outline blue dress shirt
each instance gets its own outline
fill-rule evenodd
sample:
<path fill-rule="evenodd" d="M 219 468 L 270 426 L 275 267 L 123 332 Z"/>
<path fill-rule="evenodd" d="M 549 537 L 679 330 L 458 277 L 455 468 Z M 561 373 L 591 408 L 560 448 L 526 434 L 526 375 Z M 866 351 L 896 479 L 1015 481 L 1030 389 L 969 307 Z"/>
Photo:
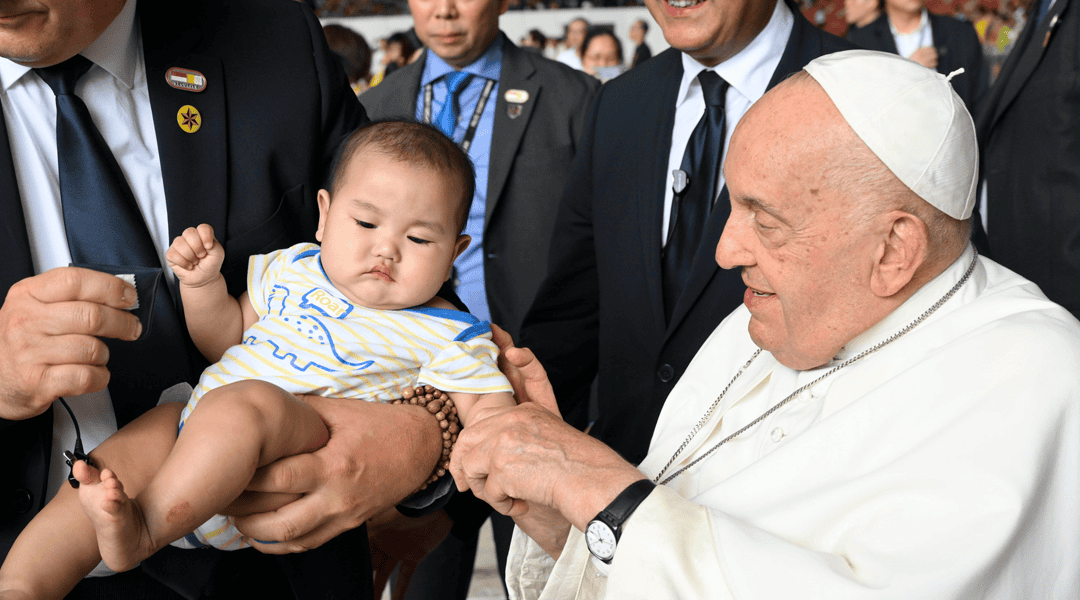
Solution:
<path fill-rule="evenodd" d="M 476 189 L 464 233 L 472 237 L 472 243 L 455 262 L 455 285 L 457 294 L 474 315 L 484 320 L 491 320 L 484 278 L 482 238 L 485 220 L 487 187 L 495 111 L 499 94 L 498 82 L 501 68 L 503 35 L 499 35 L 480 58 L 462 70 L 475 75 L 459 93 L 458 121 L 453 138 L 459 145 L 463 140 L 468 126 L 487 81 L 496 81 L 483 111 L 468 152 L 476 172 Z M 441 78 L 455 69 L 428 49 L 416 107 L 416 120 L 423 120 L 424 98 L 423 87 L 433 83 L 431 115 L 438 115 L 447 97 L 447 85 Z"/>

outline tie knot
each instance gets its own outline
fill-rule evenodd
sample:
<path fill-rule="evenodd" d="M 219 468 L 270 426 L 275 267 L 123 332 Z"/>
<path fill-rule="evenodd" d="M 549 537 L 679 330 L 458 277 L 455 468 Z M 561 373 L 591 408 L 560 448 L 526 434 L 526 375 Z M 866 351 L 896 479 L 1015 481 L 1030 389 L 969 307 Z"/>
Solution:
<path fill-rule="evenodd" d="M 725 103 L 725 97 L 729 84 L 714 72 L 706 69 L 699 73 L 698 79 L 701 86 L 706 105 L 709 106 L 718 106 L 723 109 Z"/>
<path fill-rule="evenodd" d="M 55 95 L 73 94 L 76 82 L 95 64 L 88 59 L 80 55 L 75 56 L 59 64 L 47 67 L 33 69 L 37 74 L 53 91 Z"/>
<path fill-rule="evenodd" d="M 449 95 L 455 95 L 461 88 L 465 86 L 468 80 L 472 77 L 471 73 L 455 71 L 445 76 L 445 82 L 447 86 Z"/>

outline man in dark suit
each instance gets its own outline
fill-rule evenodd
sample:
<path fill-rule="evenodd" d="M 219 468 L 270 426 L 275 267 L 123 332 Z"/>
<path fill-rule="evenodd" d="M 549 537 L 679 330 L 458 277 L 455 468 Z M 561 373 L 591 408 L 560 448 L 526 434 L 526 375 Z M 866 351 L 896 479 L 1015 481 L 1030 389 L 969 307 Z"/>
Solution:
<path fill-rule="evenodd" d="M 1078 68 L 1077 51 L 1080 46 L 1080 3 L 1076 0 L 1036 0 L 1032 4 L 1026 25 L 977 114 L 976 125 L 981 146 L 983 194 L 980 206 L 986 235 L 979 247 L 995 260 L 1037 283 L 1046 295 L 1080 317 L 1080 179 L 1080 102 L 1074 76 Z"/>
<path fill-rule="evenodd" d="M 319 22 L 303 4 L 283 0 L 197 0 L 180 7 L 147 1 L 44 1 L 32 7 L 0 6 L 0 82 L 3 84 L 3 118 L 0 118 L 0 236 L 6 266 L 0 271 L 0 450 L 13 468 L 0 484 L 0 558 L 67 474 L 60 451 L 69 450 L 80 429 L 53 401 L 65 398 L 81 424 L 88 450 L 120 425 L 155 405 L 164 389 L 180 381 L 194 383 L 205 362 L 190 342 L 160 260 L 171 239 L 193 224 L 210 223 L 224 242 L 228 256 L 223 273 L 232 294 L 244 290 L 248 256 L 312 239 L 317 221 L 316 192 L 340 138 L 366 119 L 344 76 L 326 47 Z M 183 552 L 168 548 L 128 574 L 84 580 L 71 597 L 198 598 L 255 594 L 273 598 L 364 597 L 371 593 L 366 538 L 362 529 L 334 538 L 361 524 L 374 509 L 391 504 L 410 492 L 400 480 L 423 468 L 429 444 L 435 464 L 438 425 L 412 414 L 385 410 L 378 418 L 394 431 L 431 426 L 431 445 L 422 436 L 398 436 L 409 447 L 360 447 L 359 439 L 372 417 L 365 403 L 327 401 L 313 404 L 333 430 L 340 447 L 305 457 L 306 477 L 284 477 L 297 466 L 272 465 L 260 489 L 307 494 L 278 513 L 254 515 L 241 527 L 259 539 L 282 542 L 262 548 L 274 554 L 323 547 L 278 559 L 253 552 Z M 86 113 L 91 126 L 77 130 L 101 141 L 93 153 L 107 168 L 109 160 L 135 209 L 134 227 L 99 235 L 100 246 L 87 255 L 81 243 L 72 242 L 74 231 L 107 231 L 118 215 L 105 192 L 79 217 L 64 217 L 74 196 L 64 180 L 72 176 L 60 134 Z M 124 310 L 135 292 L 117 278 L 67 263 L 144 240 L 153 263 L 143 265 L 157 288 L 140 286 L 141 322 Z M 48 77 L 75 64 L 77 83 L 53 85 Z M 332 474 L 317 465 L 353 463 L 350 468 Z M 331 498 L 353 507 L 346 512 L 330 510 Z M 364 464 L 380 463 L 358 482 Z M 75 154 L 75 163 L 88 163 L 87 153 Z M 291 490 L 271 482 L 292 480 Z"/>
<path fill-rule="evenodd" d="M 862 48 L 902 55 L 946 75 L 960 68 L 964 68 L 965 72 L 951 80 L 952 85 L 971 113 L 975 114 L 978 101 L 985 91 L 988 79 L 983 64 L 982 47 L 972 23 L 951 17 L 929 13 L 925 8 L 925 0 L 884 0 L 884 13 L 868 24 L 849 31 L 847 39 Z M 915 40 L 925 33 L 925 28 L 929 29 L 929 35 L 925 36 L 930 43 L 923 45 L 915 41 L 913 50 L 899 51 L 898 44 L 906 44 L 904 35 L 911 40 Z"/>
<path fill-rule="evenodd" d="M 465 230 L 474 240 L 455 265 L 456 292 L 474 314 L 494 322 L 515 336 L 544 276 L 557 208 L 584 125 L 588 106 L 599 83 L 593 77 L 514 46 L 498 28 L 498 17 L 507 10 L 507 0 L 481 0 L 477 2 L 413 0 L 410 5 L 417 32 L 427 48 L 421 57 L 360 97 L 371 118 L 405 117 L 437 123 L 447 99 L 447 82 L 461 72 L 469 74 L 452 100 L 456 113 L 445 129 L 458 144 L 468 140 L 467 150 L 477 169 L 476 194 Z M 467 591 L 477 530 L 490 509 L 467 494 L 454 497 L 447 509 L 454 521 L 454 531 L 409 583 L 409 598 L 465 597 Z M 461 560 L 461 572 L 454 566 L 432 571 L 435 561 L 455 562 Z M 506 545 L 512 524 L 506 518 Z M 475 129 L 469 127 L 473 116 L 478 118 Z"/>
<path fill-rule="evenodd" d="M 647 6 L 673 47 L 600 88 L 558 214 L 549 262 L 549 273 L 523 326 L 520 345 L 530 347 L 548 371 L 565 419 L 582 429 L 586 426 L 590 383 L 598 376 L 599 417 L 590 431 L 635 465 L 644 459 L 655 423 L 667 395 L 710 332 L 738 305 L 746 289 L 737 271 L 721 271 L 712 257 L 730 210 L 728 197 L 717 172 L 718 197 L 712 205 L 695 251 L 681 261 L 690 281 L 681 292 L 665 302 L 663 258 L 670 211 L 666 205 L 681 185 L 675 176 L 694 128 L 705 109 L 698 74 L 713 69 L 731 85 L 726 95 L 727 136 L 750 104 L 771 87 L 821 54 L 851 48 L 847 43 L 810 25 L 791 1 L 709 0 L 688 10 L 674 8 L 664 0 L 647 0 Z M 722 164 L 720 160 L 697 179 L 711 178 Z M 683 111 L 697 97 L 697 112 Z"/>

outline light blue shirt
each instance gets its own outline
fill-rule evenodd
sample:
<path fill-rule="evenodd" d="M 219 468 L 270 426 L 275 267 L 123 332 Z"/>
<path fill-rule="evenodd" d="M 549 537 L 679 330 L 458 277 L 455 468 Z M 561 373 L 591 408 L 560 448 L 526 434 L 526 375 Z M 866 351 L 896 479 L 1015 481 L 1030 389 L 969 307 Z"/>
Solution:
<path fill-rule="evenodd" d="M 499 93 L 498 81 L 501 69 L 503 37 L 501 33 L 480 58 L 462 70 L 475 75 L 459 94 L 458 122 L 453 135 L 454 141 L 460 144 L 463 140 L 471 118 L 488 80 L 494 80 L 495 84 L 484 108 L 468 152 L 476 172 L 476 189 L 464 233 L 472 237 L 472 243 L 455 262 L 455 290 L 471 313 L 483 320 L 491 319 L 486 293 L 484 275 L 482 238 L 486 211 L 486 198 L 495 110 Z M 439 113 L 447 97 L 447 85 L 441 77 L 456 70 L 428 48 L 416 109 L 416 120 L 423 120 L 424 104 L 423 87 L 433 83 L 432 118 Z"/>

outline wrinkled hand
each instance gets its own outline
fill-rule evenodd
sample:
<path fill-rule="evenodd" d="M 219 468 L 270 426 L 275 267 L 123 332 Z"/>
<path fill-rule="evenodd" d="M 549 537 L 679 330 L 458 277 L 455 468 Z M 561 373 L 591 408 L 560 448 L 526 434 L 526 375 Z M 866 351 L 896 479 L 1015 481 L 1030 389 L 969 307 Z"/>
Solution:
<path fill-rule="evenodd" d="M 936 48 L 932 46 L 925 46 L 915 51 L 910 57 L 910 59 L 930 69 L 937 69 L 939 58 Z"/>
<path fill-rule="evenodd" d="M 216 240 L 212 226 L 202 223 L 196 228 L 187 228 L 180 236 L 176 237 L 166 253 L 166 260 L 176 275 L 181 285 L 189 287 L 202 287 L 216 280 L 220 275 L 220 271 L 224 258 L 224 247 Z"/>
<path fill-rule="evenodd" d="M 142 327 L 137 318 L 124 309 L 134 305 L 137 296 L 133 286 L 110 274 L 64 266 L 21 281 L 12 286 L 0 310 L 0 418 L 12 420 L 27 419 L 42 413 L 59 397 L 78 395 L 105 389 L 110 376 L 106 366 L 109 356 L 107 346 L 96 336 L 135 341 L 141 333 Z"/>
<path fill-rule="evenodd" d="M 529 349 L 515 347 L 511 335 L 496 325 L 491 325 L 493 340 L 499 348 L 498 365 L 513 387 L 515 399 L 518 403 L 535 402 L 554 414 L 561 417 L 553 390 L 544 368 Z"/>
<path fill-rule="evenodd" d="M 273 511 L 236 518 L 236 525 L 259 551 L 271 554 L 300 552 L 317 547 L 343 532 L 359 526 L 372 516 L 397 503 L 420 487 L 432 471 L 441 453 L 441 431 L 437 422 L 421 407 L 362 402 L 356 400 L 304 396 L 303 400 L 318 412 L 330 431 L 329 443 L 317 451 L 285 458 L 259 469 L 248 488 L 250 492 L 290 493 L 303 494 L 301 498 Z M 252 504 L 251 494 L 247 494 L 243 502 Z M 281 542 L 274 544 L 263 544 L 255 540 Z"/>

